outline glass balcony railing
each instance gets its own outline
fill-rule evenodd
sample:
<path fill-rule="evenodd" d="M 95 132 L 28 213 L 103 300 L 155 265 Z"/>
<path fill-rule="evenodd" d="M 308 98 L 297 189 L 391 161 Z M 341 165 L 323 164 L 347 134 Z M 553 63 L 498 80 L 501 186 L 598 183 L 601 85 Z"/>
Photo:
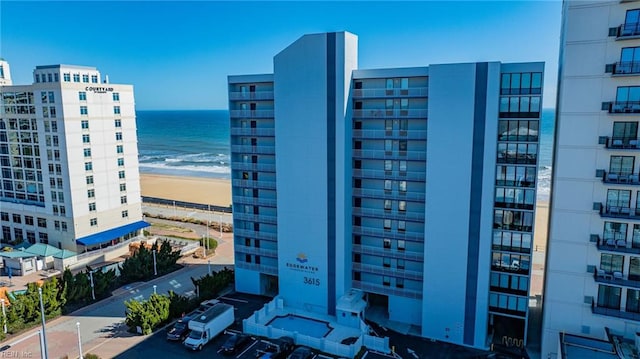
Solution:
<path fill-rule="evenodd" d="M 627 23 L 623 24 L 618 27 L 617 38 L 623 39 L 621 38 L 640 36 L 640 22 L 635 22 L 637 23 Z"/>
<path fill-rule="evenodd" d="M 428 109 L 357 109 L 353 111 L 353 117 L 356 118 L 427 118 Z"/>
<path fill-rule="evenodd" d="M 619 308 L 610 308 L 599 306 L 597 305 L 595 300 L 592 300 L 592 313 L 597 314 L 618 318 L 629 319 L 629 320 L 640 321 L 640 313 L 623 311 Z"/>
<path fill-rule="evenodd" d="M 261 206 L 272 207 L 276 207 L 278 201 L 274 198 L 253 197 L 247 196 L 233 196 L 233 203 L 238 204 L 245 204 Z"/>
<path fill-rule="evenodd" d="M 231 165 L 231 169 L 234 170 L 255 171 L 260 172 L 276 172 L 276 167 L 275 163 L 271 164 L 267 163 L 258 163 L 236 162 L 232 161 Z"/>
<path fill-rule="evenodd" d="M 230 117 L 233 118 L 274 118 L 274 110 L 230 110 Z"/>
<path fill-rule="evenodd" d="M 273 91 L 260 91 L 248 92 L 229 92 L 229 100 L 273 100 L 274 96 Z"/>
<path fill-rule="evenodd" d="M 235 153 L 258 154 L 275 154 L 275 145 L 271 146 L 265 146 L 239 145 L 231 145 L 231 151 Z"/>
<path fill-rule="evenodd" d="M 593 273 L 595 282 L 599 283 L 630 287 L 636 288 L 640 288 L 640 280 L 635 279 L 631 279 L 627 276 L 623 275 L 622 272 L 616 272 L 608 273 L 596 268 L 596 271 Z"/>
<path fill-rule="evenodd" d="M 605 137 L 605 148 L 610 149 L 640 149 L 640 140 L 634 136 L 635 137 Z"/>
<path fill-rule="evenodd" d="M 640 74 L 640 61 L 628 61 L 626 62 L 619 62 L 612 64 L 613 66 L 612 73 L 616 75 L 633 74 Z"/>
<path fill-rule="evenodd" d="M 249 188 L 268 189 L 276 189 L 276 182 L 274 181 L 255 181 L 251 180 L 233 179 L 231 184 L 235 187 Z"/>
<path fill-rule="evenodd" d="M 383 294 L 388 294 L 405 297 L 417 299 L 422 299 L 422 292 L 417 290 L 388 286 L 381 284 L 376 284 L 364 281 L 357 281 L 353 280 L 352 283 L 353 288 L 361 289 L 368 292 Z"/>
<path fill-rule="evenodd" d="M 609 106 L 608 111 L 610 113 L 640 113 L 640 101 L 616 101 L 614 102 L 609 102 Z M 640 73 L 640 65 L 638 70 Z"/>
<path fill-rule="evenodd" d="M 386 257 L 416 261 L 420 262 L 424 262 L 424 255 L 421 251 L 420 253 L 412 251 L 392 249 L 390 248 L 384 248 L 372 246 L 352 244 L 353 251 L 359 253 Z"/>
<path fill-rule="evenodd" d="M 428 87 L 414 87 L 412 88 L 375 88 L 357 89 L 353 89 L 352 96 L 354 98 L 364 98 L 397 97 L 424 97 L 428 96 Z"/>
<path fill-rule="evenodd" d="M 425 181 L 426 177 L 426 172 L 422 171 L 398 171 L 400 172 L 393 171 L 373 170 L 353 169 L 353 176 L 357 178 L 385 179 L 398 180 Z"/>
<path fill-rule="evenodd" d="M 263 248 L 259 248 L 250 246 L 247 246 L 236 244 L 234 246 L 235 251 L 250 254 L 274 258 L 277 258 L 277 250 Z"/>
<path fill-rule="evenodd" d="M 640 220 L 640 208 L 638 208 L 622 205 L 621 206 L 615 205 L 605 205 L 599 202 L 599 212 L 601 217 L 608 218 L 618 218 L 627 219 Z"/>
<path fill-rule="evenodd" d="M 232 127 L 230 131 L 231 135 L 254 136 L 273 137 L 275 134 L 275 128 L 259 128 L 237 127 Z"/>
<path fill-rule="evenodd" d="M 401 139 L 405 139 L 426 140 L 427 136 L 427 130 L 371 130 L 353 129 L 353 137 L 360 139 L 389 139 L 394 138 Z"/>
<path fill-rule="evenodd" d="M 238 268 L 250 270 L 259 272 L 271 275 L 277 276 L 278 272 L 278 270 L 277 266 L 272 266 L 261 264 L 249 263 L 243 262 L 236 260 L 235 265 L 236 268 Z"/>
<path fill-rule="evenodd" d="M 603 170 L 599 170 L 602 171 L 602 178 L 604 183 L 611 184 L 640 185 L 640 176 L 638 173 L 622 172 L 607 172 Z"/>
<path fill-rule="evenodd" d="M 255 231 L 247 229 L 234 228 L 234 235 L 241 237 L 246 237 L 273 241 L 277 241 L 277 235 L 278 234 L 264 231 Z"/>
<path fill-rule="evenodd" d="M 410 192 L 395 190 L 369 189 L 357 188 L 353 188 L 352 191 L 354 196 L 369 198 L 384 199 L 396 199 L 400 200 L 407 199 L 405 200 L 424 201 L 425 199 L 425 193 L 419 192 Z"/>

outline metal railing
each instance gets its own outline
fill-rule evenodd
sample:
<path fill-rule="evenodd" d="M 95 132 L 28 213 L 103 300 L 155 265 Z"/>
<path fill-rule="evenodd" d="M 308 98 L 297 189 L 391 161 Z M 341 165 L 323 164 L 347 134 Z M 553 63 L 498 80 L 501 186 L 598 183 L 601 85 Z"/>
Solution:
<path fill-rule="evenodd" d="M 378 159 L 394 159 L 403 160 L 401 159 L 410 160 L 426 160 L 426 151 L 411 151 L 393 150 L 389 151 L 385 150 L 357 150 L 353 150 L 353 158 Z"/>
<path fill-rule="evenodd" d="M 352 209 L 352 213 L 359 216 L 379 218 L 390 219 L 402 220 L 415 221 L 424 221 L 425 216 L 424 212 L 420 212 L 402 211 L 394 212 L 390 210 L 367 208 L 356 207 Z"/>
<path fill-rule="evenodd" d="M 403 139 L 422 140 L 426 140 L 427 136 L 427 130 L 361 130 L 357 130 L 353 130 L 353 137 L 363 139 L 383 139 L 394 138 Z"/>
<path fill-rule="evenodd" d="M 269 224 L 277 224 L 277 216 L 266 215 L 260 214 L 244 213 L 240 213 L 236 211 L 234 214 L 235 219 L 248 221 L 264 223 Z"/>
<path fill-rule="evenodd" d="M 601 217 L 610 218 L 616 218 L 633 219 L 640 220 L 640 209 L 632 207 L 620 206 L 604 205 L 600 202 L 600 208 L 599 212 Z"/>
<path fill-rule="evenodd" d="M 420 261 L 424 260 L 423 254 L 411 251 L 401 250 L 396 250 L 388 248 L 383 248 L 371 246 L 352 244 L 352 250 L 363 254 L 367 254 L 407 260 Z"/>
<path fill-rule="evenodd" d="M 428 87 L 413 87 L 411 88 L 376 88 L 354 89 L 352 93 L 352 97 L 357 98 L 365 98 L 388 97 L 401 97 L 405 96 L 414 97 L 428 97 Z"/>
<path fill-rule="evenodd" d="M 370 283 L 361 281 L 356 281 L 352 281 L 353 288 L 361 289 L 365 291 L 370 292 L 384 294 L 388 294 L 405 297 L 417 299 L 422 299 L 422 293 L 421 291 L 403 288 L 399 288 Z"/>
<path fill-rule="evenodd" d="M 276 184 L 275 180 L 273 181 L 255 181 L 251 180 L 233 179 L 232 181 L 232 185 L 236 187 L 250 188 L 271 189 L 276 189 Z"/>
<path fill-rule="evenodd" d="M 609 102 L 609 106 L 608 111 L 610 113 L 640 113 L 640 101 L 616 101 L 614 102 Z M 638 63 L 639 68 L 637 72 L 640 72 L 640 63 Z"/>
<path fill-rule="evenodd" d="M 602 171 L 603 175 L 602 179 L 604 183 L 619 184 L 636 185 L 640 185 L 640 176 L 638 173 L 616 172 L 610 172 Z"/>
<path fill-rule="evenodd" d="M 637 321 L 640 321 L 640 313 L 620 311 L 622 310 L 619 308 L 609 308 L 598 306 L 597 305 L 594 298 L 592 301 L 592 313 L 597 314 L 604 315 L 612 317 L 621 318 Z"/>
<path fill-rule="evenodd" d="M 263 273 L 277 276 L 278 274 L 278 268 L 276 267 L 266 265 L 262 264 L 248 263 L 244 262 L 236 261 L 235 266 L 238 268 L 246 269 L 248 270 L 257 271 Z"/>
<path fill-rule="evenodd" d="M 253 163 L 239 162 L 231 161 L 231 170 L 245 170 L 249 171 L 268 172 L 276 172 L 276 167 L 275 163 L 271 164 L 263 163 Z"/>
<path fill-rule="evenodd" d="M 256 91 L 252 92 L 229 92 L 229 100 L 273 100 L 274 96 L 273 91 Z"/>
<path fill-rule="evenodd" d="M 356 177 L 378 179 L 390 179 L 403 180 L 424 181 L 426 178 L 426 171 L 391 171 L 375 170 L 357 169 L 353 169 L 353 176 Z"/>
<path fill-rule="evenodd" d="M 383 238 L 396 239 L 407 240 L 411 241 L 424 242 L 424 233 L 404 231 L 405 232 L 370 228 L 371 227 L 353 226 L 353 233 L 355 234 L 366 235 Z"/>
<path fill-rule="evenodd" d="M 599 283 L 610 284 L 621 286 L 631 287 L 636 288 L 640 288 L 640 280 L 635 280 L 631 279 L 627 276 L 622 275 L 619 271 L 617 276 L 614 271 L 614 273 L 610 273 L 602 272 L 602 270 L 599 274 L 597 269 L 593 274 L 595 282 Z"/>
<path fill-rule="evenodd" d="M 628 62 L 617 62 L 613 64 L 613 74 L 636 74 L 640 73 L 640 62 L 632 61 Z"/>
<path fill-rule="evenodd" d="M 353 117 L 356 118 L 422 118 L 426 119 L 428 114 L 428 109 L 359 109 L 357 110 L 353 110 Z"/>
<path fill-rule="evenodd" d="M 231 145 L 231 152 L 239 153 L 258 154 L 271 154 L 271 155 L 275 154 L 275 145 L 271 146 L 265 146 L 239 145 Z"/>
<path fill-rule="evenodd" d="M 233 203 L 241 204 L 245 204 L 256 205 L 261 206 L 276 207 L 277 203 L 277 199 L 259 197 L 241 196 L 233 196 Z"/>
<path fill-rule="evenodd" d="M 640 140 L 635 137 L 606 137 L 605 148 L 610 149 L 640 149 Z"/>
<path fill-rule="evenodd" d="M 275 136 L 275 128 L 254 128 L 232 127 L 230 130 L 230 134 L 233 135 L 259 136 L 271 137 Z"/>
<path fill-rule="evenodd" d="M 269 257 L 275 258 L 279 257 L 278 256 L 277 250 L 247 246 L 235 244 L 234 248 L 235 248 L 236 251 L 244 253 L 252 254 Z"/>
<path fill-rule="evenodd" d="M 233 118 L 274 118 L 274 110 L 230 110 L 230 117 Z"/>
<path fill-rule="evenodd" d="M 245 237 L 275 241 L 277 240 L 277 234 L 275 233 L 266 232 L 262 231 L 256 231 L 245 229 L 234 228 L 234 234 L 238 237 Z"/>
<path fill-rule="evenodd" d="M 636 36 L 640 36 L 640 22 L 635 22 L 637 23 L 625 23 L 621 25 L 618 27 L 617 36 L 619 38 L 631 37 Z"/>
<path fill-rule="evenodd" d="M 371 198 L 394 199 L 403 200 L 403 199 L 417 201 L 425 201 L 425 193 L 417 192 L 405 192 L 397 190 L 386 190 L 370 189 L 354 188 L 352 192 L 354 196 L 368 197 Z"/>
<path fill-rule="evenodd" d="M 376 274 L 394 277 L 397 278 L 402 278 L 420 281 L 424 280 L 423 279 L 423 273 L 418 271 L 379 266 L 380 265 L 374 265 L 354 262 L 352 265 L 353 270 Z"/>

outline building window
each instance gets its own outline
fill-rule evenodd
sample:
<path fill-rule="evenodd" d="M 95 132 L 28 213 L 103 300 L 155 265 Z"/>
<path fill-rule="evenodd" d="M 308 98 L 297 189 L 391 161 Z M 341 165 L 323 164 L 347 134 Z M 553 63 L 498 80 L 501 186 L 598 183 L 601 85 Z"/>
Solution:
<path fill-rule="evenodd" d="M 629 175 L 633 173 L 634 164 L 635 156 L 610 156 L 610 164 L 609 173 L 614 174 L 623 175 Z"/>
<path fill-rule="evenodd" d="M 46 106 L 42 108 L 42 114 L 44 118 L 48 118 L 49 116 L 48 106 L 47 108 Z"/>
<path fill-rule="evenodd" d="M 30 225 L 33 226 L 34 224 L 34 217 L 30 216 L 25 216 L 25 223 L 26 225 Z"/>
<path fill-rule="evenodd" d="M 119 141 L 123 140 L 122 139 L 122 132 L 116 132 L 115 137 L 116 135 L 116 140 Z"/>
<path fill-rule="evenodd" d="M 61 222 L 62 231 L 66 232 L 68 230 L 67 223 L 63 221 L 64 222 Z"/>
<path fill-rule="evenodd" d="M 537 94 L 541 94 L 542 73 L 538 72 L 530 73 L 503 73 L 501 77 L 501 95 L 518 95 Z"/>
<path fill-rule="evenodd" d="M 401 211 L 406 211 L 406 201 L 402 200 L 398 202 L 398 210 Z"/>
<path fill-rule="evenodd" d="M 620 309 L 621 288 L 604 285 L 599 285 L 598 290 L 598 302 L 597 300 L 598 307 L 601 307 L 613 309 Z"/>
<path fill-rule="evenodd" d="M 404 279 L 402 278 L 396 278 L 396 287 L 399 288 L 404 288 Z"/>
<path fill-rule="evenodd" d="M 94 83 L 98 83 L 98 76 L 96 75 L 91 75 L 91 82 Z"/>
<path fill-rule="evenodd" d="M 385 160 L 384 165 L 385 172 L 386 171 L 392 171 L 393 169 L 393 161 L 391 160 Z"/>
<path fill-rule="evenodd" d="M 127 202 L 127 196 L 121 196 L 120 198 L 121 204 L 126 204 Z"/>
<path fill-rule="evenodd" d="M 60 229 L 60 221 L 56 221 L 58 220 L 54 221 L 54 229 L 59 231 Z"/>
<path fill-rule="evenodd" d="M 82 101 L 86 101 L 86 92 L 82 91 L 80 92 L 79 93 L 79 100 Z"/>
<path fill-rule="evenodd" d="M 90 226 L 97 226 L 98 223 L 97 218 L 91 218 L 90 221 Z"/>
<path fill-rule="evenodd" d="M 43 228 L 47 228 L 47 222 L 45 218 L 37 218 L 38 227 Z"/>
<path fill-rule="evenodd" d="M 80 114 L 83 115 L 88 115 L 88 111 L 87 106 L 80 106 Z"/>
<path fill-rule="evenodd" d="M 402 192 L 406 192 L 407 190 L 407 182 L 403 180 L 404 181 L 399 181 L 399 191 Z"/>
<path fill-rule="evenodd" d="M 51 118 L 55 118 L 57 117 L 56 112 L 56 108 L 52 106 L 50 107 L 49 108 L 49 113 Z"/>
<path fill-rule="evenodd" d="M 117 145 L 116 147 L 116 151 L 118 154 L 122 154 L 123 152 L 123 145 Z"/>
<path fill-rule="evenodd" d="M 14 214 L 12 215 L 13 223 L 22 223 L 21 216 L 20 214 Z"/>
<path fill-rule="evenodd" d="M 122 119 L 115 119 L 114 122 L 114 124 L 116 128 L 120 128 L 122 127 L 121 120 Z"/>
<path fill-rule="evenodd" d="M 82 120 L 81 123 L 81 128 L 84 129 L 89 129 L 89 121 L 87 120 Z"/>
<path fill-rule="evenodd" d="M 399 163 L 399 168 L 400 172 L 406 172 L 407 170 L 407 161 L 405 160 L 400 160 Z"/>
<path fill-rule="evenodd" d="M 399 250 L 403 250 L 401 251 L 405 250 L 405 244 L 406 246 L 405 240 L 398 240 L 397 243 L 397 249 Z"/>
<path fill-rule="evenodd" d="M 390 286 L 390 277 L 386 276 L 383 276 L 382 280 L 383 286 Z"/>
<path fill-rule="evenodd" d="M 83 143 L 90 143 L 90 135 L 88 134 L 84 134 L 82 135 L 83 141 Z"/>
<path fill-rule="evenodd" d="M 126 183 L 120 183 L 119 186 L 119 188 L 121 192 L 126 191 Z"/>
<path fill-rule="evenodd" d="M 115 106 L 113 107 L 114 113 L 114 114 L 118 114 L 122 113 L 120 111 L 120 106 Z"/>
<path fill-rule="evenodd" d="M 48 234 L 46 233 L 39 233 L 39 239 L 40 243 L 47 244 L 48 244 Z"/>
<path fill-rule="evenodd" d="M 120 101 L 119 94 L 120 93 L 115 92 L 111 95 L 113 96 L 113 101 Z"/>
<path fill-rule="evenodd" d="M 387 191 L 391 191 L 392 187 L 392 181 L 390 180 L 385 180 L 384 183 L 384 190 Z"/>
<path fill-rule="evenodd" d="M 391 247 L 391 241 L 392 240 L 384 238 L 386 239 L 383 239 L 383 248 L 388 249 L 392 248 Z"/>
<path fill-rule="evenodd" d="M 125 171 L 119 171 L 119 179 L 124 179 L 125 177 Z"/>
<path fill-rule="evenodd" d="M 85 170 L 88 171 L 92 171 L 92 162 L 85 162 L 84 167 L 85 165 Z"/>
<path fill-rule="evenodd" d="M 85 148 L 83 149 L 84 155 L 84 157 L 91 157 L 91 149 L 89 148 Z"/>
<path fill-rule="evenodd" d="M 71 78 L 70 73 L 64 73 L 63 76 L 64 82 L 70 82 L 71 80 Z"/>
<path fill-rule="evenodd" d="M 88 198 L 95 198 L 95 190 L 93 189 L 89 189 L 87 192 Z"/>
<path fill-rule="evenodd" d="M 605 253 L 601 253 L 600 269 L 603 270 L 607 273 L 619 272 L 622 273 L 624 264 L 624 255 L 618 255 Z"/>
<path fill-rule="evenodd" d="M 398 222 L 398 231 L 405 231 L 406 229 L 406 221 L 400 220 Z"/>
<path fill-rule="evenodd" d="M 86 184 L 88 184 L 89 185 L 94 183 L 94 179 L 92 175 L 90 176 L 86 176 Z"/>
<path fill-rule="evenodd" d="M 76 82 L 80 82 L 80 75 L 78 74 L 73 74 L 73 81 Z"/>
<path fill-rule="evenodd" d="M 384 219 L 383 222 L 383 226 L 385 230 L 390 230 L 391 228 L 391 220 L 389 219 Z"/>
<path fill-rule="evenodd" d="M 118 158 L 117 161 L 117 165 L 120 166 L 124 166 L 124 158 Z"/>
<path fill-rule="evenodd" d="M 627 231 L 627 223 L 609 222 L 605 222 L 604 225 L 603 241 L 606 243 L 609 243 L 613 245 L 619 240 L 626 241 Z"/>
<path fill-rule="evenodd" d="M 85 83 L 89 83 L 89 75 L 87 74 L 83 74 L 82 77 L 82 82 Z"/>
<path fill-rule="evenodd" d="M 631 190 L 619 190 L 609 189 L 607 192 L 607 198 L 606 207 L 607 211 L 617 210 L 618 213 L 621 208 L 629 208 L 631 200 Z"/>
<path fill-rule="evenodd" d="M 121 212 L 121 217 L 124 218 L 128 218 L 128 212 L 129 211 L 125 210 Z"/>
<path fill-rule="evenodd" d="M 90 202 L 88 205 L 90 213 L 91 212 L 96 211 L 96 204 L 95 202 Z"/>
<path fill-rule="evenodd" d="M 388 268 L 392 267 L 391 266 L 391 259 L 387 257 L 383 257 L 383 267 Z"/>
<path fill-rule="evenodd" d="M 384 209 L 387 210 L 391 210 L 392 205 L 392 201 L 390 200 L 384 200 Z"/>

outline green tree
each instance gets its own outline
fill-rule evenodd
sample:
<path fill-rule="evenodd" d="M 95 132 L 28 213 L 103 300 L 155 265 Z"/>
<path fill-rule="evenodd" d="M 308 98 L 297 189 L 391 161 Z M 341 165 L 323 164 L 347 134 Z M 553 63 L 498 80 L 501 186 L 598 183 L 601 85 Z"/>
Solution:
<path fill-rule="evenodd" d="M 166 322 L 169 318 L 170 298 L 167 296 L 156 294 L 152 294 L 147 301 L 140 302 L 133 299 L 129 301 L 125 302 L 126 312 L 127 313 L 125 322 L 131 332 L 136 332 L 138 327 L 140 327 L 143 335 L 151 334 L 152 331 L 158 326 Z"/>

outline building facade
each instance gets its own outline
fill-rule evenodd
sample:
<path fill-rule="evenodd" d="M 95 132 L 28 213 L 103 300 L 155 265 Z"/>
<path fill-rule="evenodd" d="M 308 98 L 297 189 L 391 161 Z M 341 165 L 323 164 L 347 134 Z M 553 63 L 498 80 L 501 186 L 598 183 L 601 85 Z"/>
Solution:
<path fill-rule="evenodd" d="M 402 324 L 416 335 L 484 349 L 494 336 L 509 332 L 525 342 L 537 171 L 538 131 L 541 109 L 543 63 L 502 64 L 498 62 L 436 65 L 426 67 L 358 70 L 357 36 L 346 32 L 305 35 L 274 57 L 274 74 L 229 76 L 236 280 L 237 290 L 259 294 L 277 294 L 288 306 L 326 315 L 336 315 L 336 301 L 355 287 L 366 293 L 369 304 L 366 318 Z"/>
<path fill-rule="evenodd" d="M 33 73 L 33 83 L 29 85 L 0 85 L 0 167 L 2 186 L 0 190 L 0 220 L 2 231 L 0 238 L 5 244 L 26 241 L 33 243 L 46 243 L 61 248 L 79 251 L 116 243 L 137 235 L 146 224 L 142 220 L 133 86 L 112 84 L 103 80 L 97 68 L 67 65 L 37 66 Z M 10 80 L 8 65 L 3 62 L 4 76 Z"/>
<path fill-rule="evenodd" d="M 635 59 L 635 50 L 640 54 L 640 3 L 633 1 L 597 1 L 589 2 L 565 1 L 563 12 L 553 183 L 544 297 L 543 339 L 542 358 L 555 357 L 558 353 L 559 333 L 563 331 L 605 339 L 605 327 L 612 333 L 632 338 L 640 329 L 640 215 L 640 182 L 638 178 L 638 121 L 640 114 L 640 57 Z"/>

